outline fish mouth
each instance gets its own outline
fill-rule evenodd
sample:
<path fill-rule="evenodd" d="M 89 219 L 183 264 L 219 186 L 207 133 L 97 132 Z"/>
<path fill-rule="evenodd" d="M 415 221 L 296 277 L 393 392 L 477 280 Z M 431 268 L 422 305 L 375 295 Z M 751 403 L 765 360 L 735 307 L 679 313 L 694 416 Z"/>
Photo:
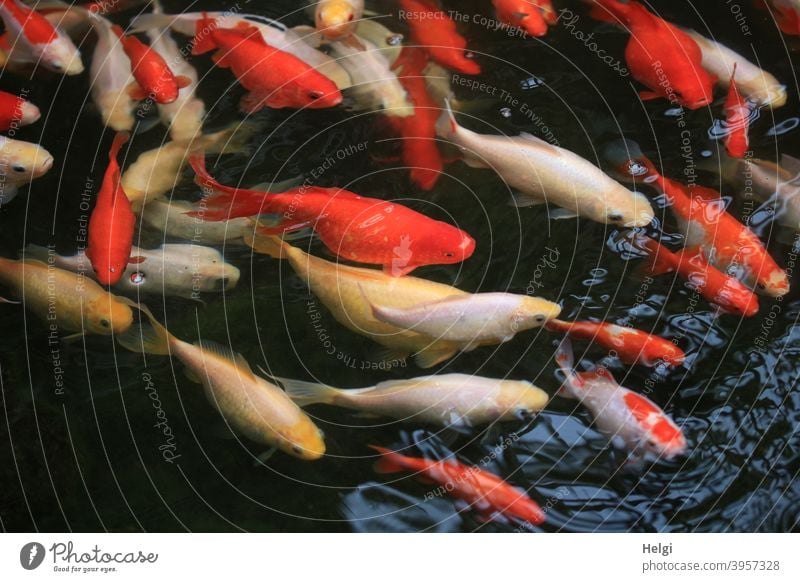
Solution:
<path fill-rule="evenodd" d="M 52 156 L 48 156 L 43 162 L 42 164 L 42 168 L 43 172 L 45 172 L 49 171 L 52 167 L 54 163 L 54 159 Z"/>

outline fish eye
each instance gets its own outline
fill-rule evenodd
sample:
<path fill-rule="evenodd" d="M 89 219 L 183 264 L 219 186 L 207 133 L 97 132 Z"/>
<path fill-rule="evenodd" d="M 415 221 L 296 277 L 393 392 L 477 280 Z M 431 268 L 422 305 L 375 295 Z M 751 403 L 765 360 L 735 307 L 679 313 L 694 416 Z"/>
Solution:
<path fill-rule="evenodd" d="M 61 71 L 65 68 L 60 63 L 56 62 L 51 62 L 50 64 L 53 69 L 57 71 Z"/>
<path fill-rule="evenodd" d="M 323 96 L 323 93 L 322 93 L 318 91 L 313 91 L 309 93 L 309 98 L 313 100 L 317 100 Z"/>
<path fill-rule="evenodd" d="M 535 318 L 535 322 L 540 324 L 545 322 L 546 321 L 546 317 L 543 315 L 537 315 Z"/>
<path fill-rule="evenodd" d="M 23 173 L 26 171 L 26 167 L 22 165 L 18 164 L 16 164 L 12 166 L 12 170 L 15 172 L 19 173 Z"/>
<path fill-rule="evenodd" d="M 300 455 L 303 453 L 303 449 L 301 447 L 297 445 L 293 445 L 291 448 L 291 449 L 295 454 Z"/>
<path fill-rule="evenodd" d="M 351 13 L 348 18 L 348 21 L 352 21 L 354 19 L 354 15 Z"/>
<path fill-rule="evenodd" d="M 447 258 L 451 258 L 455 256 L 455 253 L 451 252 L 445 252 L 444 251 L 443 256 Z"/>
<path fill-rule="evenodd" d="M 104 318 L 102 320 L 101 318 L 99 322 L 101 326 L 102 327 L 107 329 L 110 328 L 110 321 Z"/>
<path fill-rule="evenodd" d="M 757 288 L 762 290 L 766 289 L 767 285 L 762 282 L 758 282 L 757 284 Z"/>
<path fill-rule="evenodd" d="M 607 215 L 609 220 L 612 221 L 618 221 L 623 219 L 623 217 L 622 213 L 618 212 L 612 212 Z"/>

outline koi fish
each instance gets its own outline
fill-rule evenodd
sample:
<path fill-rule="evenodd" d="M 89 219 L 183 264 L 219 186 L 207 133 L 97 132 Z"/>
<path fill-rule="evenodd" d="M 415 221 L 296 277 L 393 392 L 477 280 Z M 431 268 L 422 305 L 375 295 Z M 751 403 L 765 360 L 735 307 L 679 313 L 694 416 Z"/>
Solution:
<path fill-rule="evenodd" d="M 637 329 L 601 322 L 582 321 L 570 322 L 553 319 L 545 323 L 545 328 L 550 331 L 563 333 L 573 339 L 586 340 L 595 343 L 612 352 L 623 362 L 627 364 L 633 364 L 637 363 L 646 366 L 656 366 L 662 363 L 671 366 L 678 366 L 682 364 L 685 358 L 684 352 L 673 342 Z"/>
<path fill-rule="evenodd" d="M 143 257 L 130 257 L 136 220 L 130 202 L 120 184 L 120 170 L 117 158 L 120 149 L 128 140 L 128 133 L 118 133 L 115 137 L 109 153 L 109 163 L 93 210 L 89 218 L 86 254 L 91 263 L 98 281 L 104 285 L 113 285 L 120 280 L 129 262 L 137 263 L 142 261 Z"/>
<path fill-rule="evenodd" d="M 180 89 L 188 86 L 193 82 L 190 78 L 183 76 L 175 76 L 169 66 L 160 54 L 134 36 L 126 36 L 119 25 L 112 25 L 111 30 L 118 37 L 124 51 L 130 60 L 132 73 L 137 83 L 129 87 L 129 95 L 136 100 L 151 99 L 160 104 L 169 104 L 175 102 L 178 97 Z"/>
<path fill-rule="evenodd" d="M 128 329 L 134 320 L 131 306 L 137 306 L 130 300 L 113 295 L 91 280 L 79 275 L 36 260 L 12 260 L 0 257 L 0 282 L 11 290 L 15 296 L 21 299 L 25 307 L 49 324 L 55 324 L 59 329 L 74 332 L 79 335 L 86 333 L 98 335 L 120 334 Z"/>
<path fill-rule="evenodd" d="M 68 36 L 63 33 L 41 14 L 17 0 L 0 0 L 0 14 L 5 26 L 5 31 L 0 39 L 0 47 L 9 54 L 8 59 L 20 63 L 40 64 L 51 71 L 68 75 L 77 75 L 84 71 L 80 53 Z"/>
<path fill-rule="evenodd" d="M 270 46 L 293 55 L 333 81 L 339 89 L 346 89 L 351 83 L 348 74 L 335 60 L 316 48 L 316 38 L 309 35 L 304 26 L 289 29 L 281 22 L 258 15 L 246 14 L 237 14 L 231 11 L 225 12 L 187 12 L 171 15 L 158 13 L 140 14 L 131 20 L 130 32 L 144 32 L 148 30 L 170 28 L 174 31 L 185 36 L 193 37 L 197 34 L 198 22 L 207 17 L 214 20 L 218 28 L 225 29 L 231 28 L 238 29 L 253 27 L 259 30 L 264 41 Z"/>
<path fill-rule="evenodd" d="M 457 32 L 455 24 L 446 13 L 442 11 L 430 0 L 399 0 L 399 5 L 405 14 L 405 20 L 410 29 L 412 42 L 417 45 L 422 46 L 434 61 L 445 67 L 464 74 L 473 75 L 481 74 L 481 66 L 466 56 L 466 40 Z"/>
<path fill-rule="evenodd" d="M 539 525 L 545 522 L 545 514 L 541 507 L 524 492 L 491 473 L 476 466 L 467 466 L 454 459 L 446 461 L 439 461 L 406 456 L 385 448 L 369 445 L 383 456 L 375 463 L 374 470 L 379 473 L 412 472 L 421 479 L 434 482 L 444 488 L 453 497 L 468 504 L 469 509 L 479 514 L 484 521 L 498 521 L 519 520 L 535 525 Z"/>
<path fill-rule="evenodd" d="M 388 349 L 387 358 L 402 359 L 414 353 L 415 362 L 422 368 L 429 368 L 450 358 L 464 348 L 464 344 L 443 340 L 383 323 L 373 317 L 371 305 L 375 304 L 390 307 L 405 308 L 467 293 L 451 286 L 410 276 L 402 277 L 393 277 L 375 269 L 360 268 L 332 262 L 310 255 L 276 237 L 263 235 L 251 230 L 244 235 L 244 242 L 255 251 L 279 259 L 286 259 L 296 273 L 327 308 L 336 320 L 345 327 L 380 344 Z"/>
<path fill-rule="evenodd" d="M 645 226 L 653 220 L 654 213 L 649 201 L 642 195 L 628 190 L 587 160 L 568 150 L 548 143 L 527 133 L 511 136 L 479 134 L 458 125 L 448 102 L 446 102 L 447 111 L 442 114 L 437 125 L 438 134 L 456 145 L 462 151 L 464 162 L 471 167 L 494 169 L 506 183 L 521 192 L 516 201 L 518 206 L 552 204 L 561 207 L 550 214 L 555 219 L 579 216 L 603 223 L 629 227 Z"/>
<path fill-rule="evenodd" d="M 599 367 L 590 371 L 575 373 L 571 343 L 567 337 L 560 343 L 555 358 L 557 364 L 566 377 L 558 393 L 561 397 L 577 399 L 589 409 L 599 430 L 611 437 L 612 443 L 621 448 L 626 448 L 636 456 L 647 453 L 669 460 L 686 452 L 687 444 L 682 431 L 657 405 L 647 398 L 619 385 L 606 368 Z"/>
<path fill-rule="evenodd" d="M 255 124 L 235 123 L 227 128 L 214 133 L 199 136 L 190 141 L 170 141 L 160 147 L 143 152 L 125 171 L 122 176 L 122 187 L 131 202 L 134 211 L 138 213 L 146 204 L 171 192 L 181 180 L 181 175 L 189 160 L 191 153 L 195 151 L 203 151 L 207 153 L 226 154 L 240 153 L 246 150 L 246 144 L 255 131 Z"/>
<path fill-rule="evenodd" d="M 358 38 L 358 45 L 342 41 L 330 43 L 331 53 L 349 74 L 352 84 L 348 92 L 355 101 L 354 110 L 379 110 L 388 115 L 401 118 L 405 118 L 414 114 L 414 109 L 403 86 L 391 68 L 391 63 L 374 44 L 365 39 Z"/>
<path fill-rule="evenodd" d="M 38 121 L 41 115 L 39 108 L 25 99 L 4 91 L 0 91 L 0 131 L 7 131 L 13 127 L 29 125 Z"/>
<path fill-rule="evenodd" d="M 198 85 L 198 77 L 197 72 L 193 66 L 185 60 L 176 42 L 171 36 L 169 28 L 151 28 L 146 33 L 150 41 L 150 46 L 169 66 L 170 70 L 180 78 L 188 80 L 188 84 L 184 86 L 172 103 L 157 103 L 160 118 L 163 124 L 169 128 L 170 136 L 173 140 L 185 140 L 192 139 L 202 134 L 203 120 L 205 116 L 205 106 L 203 101 L 196 96 L 196 92 Z M 161 6 L 157 1 L 153 6 L 154 14 L 162 14 Z"/>
<path fill-rule="evenodd" d="M 373 316 L 379 321 L 407 330 L 417 332 L 439 339 L 464 344 L 463 352 L 488 343 L 504 343 L 510 341 L 518 332 L 539 327 L 558 316 L 561 310 L 559 305 L 540 298 L 517 294 L 496 292 L 492 293 L 477 293 L 464 296 L 460 295 L 402 308 L 389 307 L 378 304 L 371 304 Z"/>
<path fill-rule="evenodd" d="M 736 73 L 736 63 L 731 76 L 731 80 L 724 107 L 726 114 L 726 124 L 727 132 L 724 138 L 724 142 L 727 153 L 733 158 L 743 158 L 748 150 L 749 146 L 749 139 L 748 134 L 750 119 L 750 108 L 748 104 L 739 93 L 736 85 L 733 80 Z"/>
<path fill-rule="evenodd" d="M 137 104 L 130 95 L 129 88 L 135 82 L 128 57 L 112 28 L 112 23 L 99 15 L 91 18 L 97 38 L 90 69 L 92 98 L 100 113 L 104 123 L 116 132 L 131 131 L 135 124 L 134 112 Z"/>
<path fill-rule="evenodd" d="M 641 179 L 665 194 L 684 235 L 689 256 L 697 253 L 696 247 L 702 248 L 705 256 L 712 265 L 735 276 L 759 292 L 774 297 L 785 295 L 789 290 L 789 280 L 787 275 L 772 258 L 759 238 L 726 210 L 719 193 L 713 189 L 694 184 L 686 186 L 661 175 L 635 142 L 623 140 L 606 146 L 606 156 L 616 167 L 621 177 Z"/>
<path fill-rule="evenodd" d="M 413 107 L 412 115 L 404 118 L 388 115 L 385 118 L 394 132 L 401 137 L 402 163 L 409 168 L 411 180 L 424 190 L 432 190 L 442 173 L 444 165 L 442 155 L 437 144 L 436 125 L 440 108 L 427 89 L 425 70 L 428 64 L 426 53 L 419 47 L 404 47 L 399 57 L 394 63 L 393 68 L 399 69 L 398 76 L 399 81 L 405 90 Z"/>
<path fill-rule="evenodd" d="M 738 91 L 743 96 L 757 105 L 775 108 L 783 106 L 787 101 L 786 87 L 779 82 L 772 74 L 762 69 L 728 47 L 716 41 L 707 38 L 692 30 L 684 30 L 700 47 L 702 54 L 702 67 L 716 78 L 719 85 L 729 90 L 730 82 L 735 84 Z M 735 79 L 732 75 L 735 66 L 736 74 Z"/>
<path fill-rule="evenodd" d="M 500 421 L 511 421 L 529 417 L 544 408 L 548 401 L 548 394 L 529 382 L 494 379 L 464 374 L 446 374 L 380 382 L 372 387 L 357 389 L 340 389 L 322 384 L 282 378 L 274 378 L 294 401 L 302 407 L 320 403 L 342 407 L 365 413 L 400 419 L 404 421 L 416 421 L 447 426 L 475 426 Z"/>
<path fill-rule="evenodd" d="M 131 255 L 141 257 L 141 262 L 128 265 L 120 279 L 113 287 L 116 292 L 128 295 L 148 294 L 196 299 L 200 293 L 217 293 L 235 288 L 240 277 L 240 270 L 226 261 L 218 250 L 196 244 L 166 243 L 155 249 L 144 249 L 134 246 L 131 250 Z M 31 244 L 24 249 L 24 257 L 49 262 L 59 268 L 78 273 L 91 273 L 91 266 L 84 252 L 69 257 L 56 254 L 51 249 Z"/>
<path fill-rule="evenodd" d="M 315 109 L 333 107 L 342 102 L 342 96 L 335 83 L 295 56 L 268 45 L 257 28 L 250 26 L 235 28 L 220 28 L 212 17 L 198 20 L 192 54 L 197 55 L 216 50 L 213 60 L 218 67 L 230 68 L 240 83 L 248 92 L 240 102 L 240 109 L 246 113 L 254 113 L 266 106 L 273 108 L 310 108 Z"/>
<path fill-rule="evenodd" d="M 47 150 L 36 144 L 12 139 L 0 135 L 0 160 L 4 160 L 0 167 L 0 205 L 5 205 L 16 197 L 21 186 L 46 174 L 53 166 L 53 157 Z"/>
<path fill-rule="evenodd" d="M 185 365 L 189 379 L 202 384 L 209 401 L 234 431 L 257 443 L 264 444 L 304 460 L 317 460 L 326 453 L 323 433 L 304 412 L 277 386 L 255 375 L 243 356 L 215 342 L 203 341 L 191 344 L 176 338 L 144 308 L 150 325 L 141 326 L 137 324 L 116 340 L 131 351 L 157 355 L 169 355 L 177 358 Z M 269 453 L 260 457 L 264 461 Z"/>
<path fill-rule="evenodd" d="M 510 26 L 520 28 L 532 36 L 539 37 L 544 36 L 548 30 L 548 25 L 555 25 L 558 19 L 552 4 L 551 0 L 491 0 L 495 7 L 498 20 Z"/>
<path fill-rule="evenodd" d="M 364 10 L 364 0 L 320 0 L 315 3 L 314 10 L 315 28 L 327 39 L 338 41 L 351 37 L 363 16 Z"/>
<path fill-rule="evenodd" d="M 713 99 L 713 89 L 716 79 L 702 67 L 702 52 L 696 41 L 679 28 L 655 15 L 638 2 L 632 0 L 626 3 L 616 0 L 596 0 L 591 13 L 598 20 L 624 23 L 631 36 L 625 51 L 625 58 L 633 77 L 649 89 L 639 93 L 642 100 L 666 98 L 690 109 L 696 109 L 708 105 Z"/>
<path fill-rule="evenodd" d="M 204 210 L 189 214 L 204 220 L 223 220 L 269 213 L 282 215 L 285 219 L 275 228 L 259 228 L 261 234 L 276 234 L 308 227 L 313 228 L 327 248 L 338 256 L 356 262 L 384 265 L 384 272 L 394 276 L 404 276 L 420 266 L 436 264 L 453 264 L 462 262 L 471 256 L 475 248 L 475 241 L 464 231 L 446 223 L 432 219 L 396 203 L 364 197 L 342 189 L 303 186 L 280 194 L 223 186 L 207 173 L 203 154 L 193 154 L 190 161 L 200 184 L 216 193 L 204 200 Z"/>
<path fill-rule="evenodd" d="M 758 298 L 753 292 L 736 279 L 725 274 L 711 265 L 701 250 L 694 253 L 684 249 L 676 254 L 649 237 L 637 236 L 637 241 L 652 257 L 647 269 L 652 276 L 675 271 L 686 281 L 686 286 L 699 294 L 709 302 L 718 306 L 724 311 L 747 317 L 755 315 L 759 309 Z"/>

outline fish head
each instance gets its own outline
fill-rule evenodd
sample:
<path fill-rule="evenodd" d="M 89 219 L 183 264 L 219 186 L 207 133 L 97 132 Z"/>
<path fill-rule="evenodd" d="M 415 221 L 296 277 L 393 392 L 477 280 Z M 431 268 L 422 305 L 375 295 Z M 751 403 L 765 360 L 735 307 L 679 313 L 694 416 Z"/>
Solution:
<path fill-rule="evenodd" d="M 84 70 L 84 66 L 81 57 L 80 53 L 74 45 L 65 37 L 59 37 L 51 42 L 43 49 L 41 57 L 41 63 L 50 70 L 70 76 L 81 74 Z"/>
<path fill-rule="evenodd" d="M 280 436 L 281 436 L 280 447 L 286 453 L 304 460 L 317 460 L 323 456 L 326 450 L 324 439 L 324 434 L 303 412 L 302 415 L 298 421 L 289 428 L 281 431 Z"/>
<path fill-rule="evenodd" d="M 291 101 L 302 105 L 311 109 L 319 109 L 335 107 L 342 102 L 343 97 L 339 89 L 331 79 L 314 70 L 309 70 L 305 74 L 301 74 L 293 80 L 291 86 L 287 86 L 285 90 L 293 92 Z"/>
<path fill-rule="evenodd" d="M 604 201 L 596 201 L 595 212 L 600 215 L 595 218 L 599 222 L 626 228 L 644 227 L 651 223 L 655 216 L 654 211 L 648 199 L 642 194 L 638 192 L 633 192 L 623 188 L 624 192 L 616 190 L 605 197 Z"/>
<path fill-rule="evenodd" d="M 773 268 L 765 271 L 760 274 L 756 283 L 757 289 L 762 293 L 771 297 L 780 297 L 788 293 L 790 285 L 788 276 L 785 271 L 776 266 Z"/>
<path fill-rule="evenodd" d="M 740 283 L 737 279 L 727 276 L 724 284 L 714 298 L 716 303 L 726 312 L 746 317 L 753 317 L 759 310 L 759 303 L 758 298 L 751 290 Z"/>
<path fill-rule="evenodd" d="M 125 272 L 128 263 L 129 257 L 125 257 L 118 259 L 113 259 L 109 256 L 104 257 L 97 261 L 93 261 L 93 266 L 96 280 L 103 285 L 112 285 L 117 283 Z"/>
<path fill-rule="evenodd" d="M 410 248 L 410 241 L 414 240 L 414 257 L 418 263 L 420 258 L 424 264 L 455 264 L 460 263 L 472 256 L 475 250 L 476 242 L 469 234 L 460 229 L 444 223 L 437 223 L 436 227 L 427 232 L 423 231 L 416 233 L 412 237 L 406 236 L 402 238 L 409 241 L 408 248 Z"/>
<path fill-rule="evenodd" d="M 317 30 L 319 30 L 323 36 L 331 40 L 336 40 L 345 38 L 351 35 L 355 30 L 358 23 L 358 17 L 352 4 L 345 0 L 331 0 L 324 2 L 320 2 L 315 13 L 315 23 Z"/>
<path fill-rule="evenodd" d="M 689 77 L 685 78 L 686 82 L 680 84 L 679 88 L 674 87 L 675 98 L 679 104 L 691 110 L 695 110 L 710 105 L 713 101 L 713 91 L 715 83 L 715 77 L 710 75 L 703 68 L 699 67 L 688 71 Z"/>
<path fill-rule="evenodd" d="M 89 304 L 86 312 L 85 323 L 89 332 L 99 335 L 119 334 L 127 330 L 133 322 L 133 311 L 129 305 L 110 293 L 105 293 Z"/>
<path fill-rule="evenodd" d="M 512 329 L 515 331 L 530 329 L 543 326 L 549 321 L 558 317 L 561 311 L 561 306 L 553 302 L 537 297 L 524 295 L 519 297 L 519 305 L 513 315 Z"/>
<path fill-rule="evenodd" d="M 36 144 L 0 137 L 0 149 L 4 164 L 0 165 L 0 173 L 3 173 L 8 181 L 19 184 L 26 183 L 43 175 L 51 169 L 54 161 L 53 157 L 47 150 Z"/>
<path fill-rule="evenodd" d="M 19 118 L 22 125 L 27 125 L 37 122 L 41 116 L 41 113 L 38 107 L 32 103 L 23 100 L 20 104 L 19 111 Z"/>
<path fill-rule="evenodd" d="M 541 410 L 545 407 L 549 399 L 548 394 L 541 389 L 531 383 L 526 381 L 504 380 L 501 385 L 499 398 L 498 399 L 503 407 L 514 411 L 518 417 L 523 418 L 529 416 L 533 413 Z"/>

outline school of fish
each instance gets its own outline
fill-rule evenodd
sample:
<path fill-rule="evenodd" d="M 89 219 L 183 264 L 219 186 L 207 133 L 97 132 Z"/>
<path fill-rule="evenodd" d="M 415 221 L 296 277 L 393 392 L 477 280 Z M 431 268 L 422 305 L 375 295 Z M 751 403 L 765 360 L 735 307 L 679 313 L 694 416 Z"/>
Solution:
<path fill-rule="evenodd" d="M 86 77 L 87 114 L 106 128 L 105 145 L 96 157 L 103 178 L 93 192 L 85 244 L 58 251 L 49 241 L 29 242 L 18 258 L 0 257 L 3 310 L 23 307 L 70 339 L 91 335 L 107 336 L 133 352 L 178 360 L 234 434 L 259 447 L 258 461 L 267 464 L 274 450 L 310 462 L 326 456 L 326 436 L 317 423 L 318 405 L 463 433 L 486 425 L 536 422 L 536 414 L 560 399 L 576 402 L 629 468 L 655 462 L 678 462 L 692 451 L 692 440 L 679 420 L 637 386 L 622 387 L 601 361 L 579 372 L 571 342 L 585 342 L 614 362 L 664 371 L 692 366 L 679 341 L 618 322 L 565 318 L 556 289 L 542 288 L 542 297 L 517 289 L 470 289 L 454 274 L 474 267 L 474 256 L 489 242 L 472 237 L 469 226 L 430 216 L 414 202 L 440 186 L 448 164 L 462 164 L 503 184 L 510 202 L 523 221 L 544 212 L 556 229 L 574 220 L 613 231 L 638 265 L 637 276 L 672 276 L 723 316 L 754 317 L 763 302 L 784 297 L 794 282 L 765 238 L 731 210 L 725 197 L 715 187 L 675 177 L 657 163 L 660 144 L 640 144 L 630 138 L 607 139 L 592 152 L 577 153 L 528 126 L 509 136 L 470 110 L 454 82 L 496 67 L 514 68 L 469 48 L 468 28 L 449 9 L 455 3 L 432 0 L 391 0 L 389 18 L 365 0 L 308 0 L 292 20 L 305 19 L 300 26 L 234 10 L 168 14 L 158 2 L 77 3 L 0 0 L 2 79 L 14 75 Z M 714 115 L 721 182 L 741 191 L 745 183 L 761 202 L 774 201 L 776 223 L 800 233 L 800 161 L 785 153 L 778 164 L 753 156 L 751 136 L 759 118 L 787 104 L 787 89 L 773 74 L 707 35 L 666 20 L 638 0 L 484 0 L 485 15 L 517 37 L 545 38 L 559 27 L 559 8 L 585 12 L 586 20 L 625 39 L 621 54 L 636 85 L 633 104 L 651 102 Z M 192 342 L 177 338 L 153 312 L 159 296 L 191 301 L 234 291 L 246 266 L 226 261 L 226 248 L 237 245 L 295 276 L 343 329 L 372 341 L 389 361 L 413 360 L 419 369 L 443 368 L 366 386 L 339 386 L 336 378 L 297 379 L 255 372 L 236 348 L 203 338 Z M 222 171 L 226 157 L 256 155 L 260 142 L 278 138 L 261 127 L 264 111 L 291 110 L 290 116 L 310 116 L 322 108 L 369 116 L 399 155 L 372 159 L 401 166 L 408 176 L 397 199 L 384 199 L 358 182 L 326 186 L 299 179 L 243 186 Z M 361 444 L 379 474 L 406 472 L 447 490 L 456 508 L 481 520 L 540 526 L 548 520 L 535 487 L 512 476 L 506 479 L 457 455 L 436 459 L 405 450 L 409 445 Z M 22 127 L 41 125 L 46 105 L 0 89 L 0 208 L 17 203 L 29 184 L 62 163 L 44 148 L 52 135 L 40 133 L 45 146 L 13 138 Z M 459 354 L 523 341 L 533 333 L 550 336 L 555 370 L 549 385 L 538 386 L 523 378 L 492 378 L 457 372 Z M 237 102 L 238 123 L 211 130 L 203 88 L 209 71 L 226 81 Z M 785 35 L 800 35 L 800 8 L 796 2 L 774 0 L 764 3 Z M 157 147 L 140 148 L 138 137 L 160 123 L 167 135 Z M 148 249 L 141 236 L 146 229 L 161 234 L 162 244 Z"/>

